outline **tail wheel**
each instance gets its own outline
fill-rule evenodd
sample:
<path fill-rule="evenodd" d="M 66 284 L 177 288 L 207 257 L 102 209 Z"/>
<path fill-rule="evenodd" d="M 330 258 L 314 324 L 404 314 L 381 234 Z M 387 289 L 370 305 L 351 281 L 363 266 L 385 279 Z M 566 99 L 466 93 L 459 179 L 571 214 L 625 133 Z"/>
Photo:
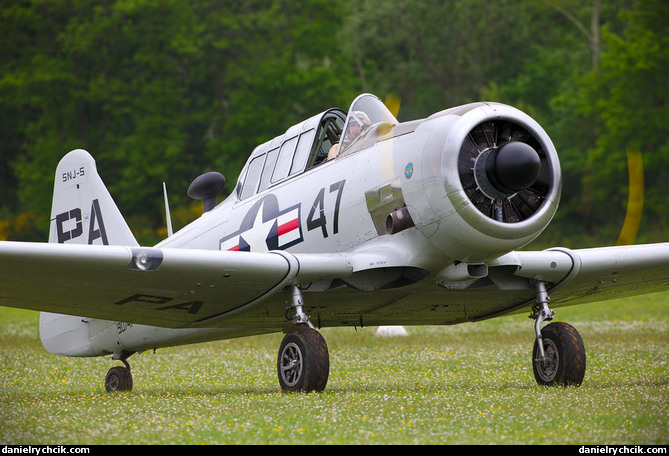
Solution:
<path fill-rule="evenodd" d="M 564 322 L 554 322 L 541 329 L 542 343 L 546 356 L 546 360 L 541 360 L 538 341 L 535 341 L 533 352 L 533 371 L 538 385 L 549 386 L 557 385 L 564 386 L 572 385 L 577 386 L 583 382 L 586 366 L 586 360 L 585 349 L 580 335 L 574 327 Z"/>
<path fill-rule="evenodd" d="M 279 351 L 277 362 L 277 370 L 280 384 L 283 391 L 300 391 L 307 392 L 324 390 L 329 376 L 329 358 L 328 349 L 324 339 L 321 334 L 305 325 L 297 325 L 287 333 L 282 342 Z"/>
<path fill-rule="evenodd" d="M 129 368 L 117 366 L 111 368 L 107 373 L 105 380 L 105 388 L 107 392 L 129 391 L 132 390 L 133 382 L 131 373 Z"/>

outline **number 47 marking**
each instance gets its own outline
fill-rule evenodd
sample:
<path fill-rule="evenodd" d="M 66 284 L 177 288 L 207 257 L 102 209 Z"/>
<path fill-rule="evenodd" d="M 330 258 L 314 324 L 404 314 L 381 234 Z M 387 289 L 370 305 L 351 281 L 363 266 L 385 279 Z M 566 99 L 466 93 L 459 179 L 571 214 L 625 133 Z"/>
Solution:
<path fill-rule="evenodd" d="M 307 219 L 307 230 L 310 231 L 320 227 L 324 238 L 328 237 L 326 226 L 325 205 L 325 188 L 321 188 L 312 206 Z M 333 216 L 333 234 L 337 234 L 338 230 L 339 212 L 342 194 L 345 182 L 345 180 L 341 180 L 330 185 L 329 189 L 329 193 L 337 192 Z"/>

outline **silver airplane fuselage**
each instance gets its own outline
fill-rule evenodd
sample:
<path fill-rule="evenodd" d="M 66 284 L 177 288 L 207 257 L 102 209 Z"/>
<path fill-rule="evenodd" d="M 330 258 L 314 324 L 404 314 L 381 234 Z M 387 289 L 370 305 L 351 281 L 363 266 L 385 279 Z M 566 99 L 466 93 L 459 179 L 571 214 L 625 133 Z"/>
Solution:
<path fill-rule="evenodd" d="M 354 253 L 356 274 L 346 281 L 301 284 L 305 291 L 329 291 L 307 299 L 306 307 L 312 310 L 324 302 L 336 302 L 341 314 L 352 293 L 369 290 L 387 290 L 383 295 L 363 297 L 369 302 L 370 315 L 351 310 L 351 316 L 329 318 L 325 312 L 318 319 L 320 325 L 327 326 L 413 323 L 400 309 L 382 315 L 377 309 L 402 302 L 408 307 L 421 290 L 439 292 L 438 282 L 455 283 L 486 275 L 486 262 L 529 243 L 547 227 L 558 205 L 561 175 L 555 149 L 543 129 L 529 117 L 512 107 L 494 103 L 475 103 L 439 112 L 426 119 L 399 124 L 376 97 L 364 94 L 353 102 L 349 114 L 337 111 L 338 137 L 327 139 L 327 120 L 334 117 L 333 109 L 312 117 L 255 149 L 241 173 L 235 189 L 224 201 L 203 213 L 201 217 L 154 247 L 167 248 L 262 252 L 282 250 L 292 253 Z M 277 315 L 257 316 L 253 323 L 231 320 L 209 328 L 165 328 L 100 320 L 87 324 L 88 338 L 76 347 L 56 343 L 66 325 L 82 326 L 74 317 L 44 313 L 41 326 L 42 340 L 50 351 L 62 354 L 88 356 L 110 353 L 143 351 L 152 348 L 276 331 L 287 324 L 283 321 L 273 321 Z M 491 151 L 528 133 L 541 155 L 544 187 L 539 203 L 522 219 L 509 219 L 499 216 L 509 201 L 524 190 L 505 191 L 490 183 L 483 162 Z M 363 132 L 334 159 L 318 158 L 336 139 L 344 140 L 344 132 L 355 115 L 364 111 L 373 119 Z M 439 315 L 434 324 L 455 323 L 481 317 L 455 302 L 447 315 Z M 480 199 L 500 205 L 486 214 L 476 205 Z M 468 177 L 481 195 L 468 194 L 463 182 Z M 281 308 L 289 296 L 280 294 L 271 297 Z M 160 292 L 137 300 L 161 302 Z M 423 317 L 413 322 L 421 324 L 431 323 Z M 293 152 L 282 152 L 289 145 Z"/>

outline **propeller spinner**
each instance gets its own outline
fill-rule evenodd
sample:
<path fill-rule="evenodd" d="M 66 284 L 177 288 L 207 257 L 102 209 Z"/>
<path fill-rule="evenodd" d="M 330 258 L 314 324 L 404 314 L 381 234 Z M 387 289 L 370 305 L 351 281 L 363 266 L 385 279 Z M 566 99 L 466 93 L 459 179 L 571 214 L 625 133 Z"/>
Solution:
<path fill-rule="evenodd" d="M 511 194 L 529 187 L 535 182 L 539 174 L 541 165 L 539 157 L 535 150 L 526 143 L 514 141 L 492 150 L 485 160 L 485 169 L 486 175 L 492 185 L 497 189 L 505 194 Z"/>

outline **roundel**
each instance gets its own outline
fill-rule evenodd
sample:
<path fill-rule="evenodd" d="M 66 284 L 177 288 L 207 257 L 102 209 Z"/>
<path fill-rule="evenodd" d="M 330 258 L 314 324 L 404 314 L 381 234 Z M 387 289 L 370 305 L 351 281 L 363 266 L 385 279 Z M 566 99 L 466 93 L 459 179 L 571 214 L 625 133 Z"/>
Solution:
<path fill-rule="evenodd" d="M 412 162 L 410 162 L 406 165 L 404 173 L 406 178 L 411 178 L 411 177 L 413 174 L 414 170 L 414 166 Z"/>

